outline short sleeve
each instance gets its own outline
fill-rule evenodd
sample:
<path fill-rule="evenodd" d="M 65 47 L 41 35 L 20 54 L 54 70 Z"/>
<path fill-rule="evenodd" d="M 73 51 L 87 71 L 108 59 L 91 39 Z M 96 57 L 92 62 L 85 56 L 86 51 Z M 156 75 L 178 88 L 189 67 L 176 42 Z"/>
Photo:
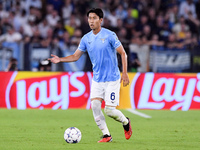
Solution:
<path fill-rule="evenodd" d="M 118 38 L 116 34 L 113 32 L 112 32 L 110 37 L 111 43 L 111 45 L 115 48 L 119 47 L 121 44 L 121 43 Z"/>
<path fill-rule="evenodd" d="M 86 52 L 86 46 L 85 41 L 85 37 L 86 36 L 82 37 L 80 43 L 78 47 L 78 49 L 84 52 Z"/>

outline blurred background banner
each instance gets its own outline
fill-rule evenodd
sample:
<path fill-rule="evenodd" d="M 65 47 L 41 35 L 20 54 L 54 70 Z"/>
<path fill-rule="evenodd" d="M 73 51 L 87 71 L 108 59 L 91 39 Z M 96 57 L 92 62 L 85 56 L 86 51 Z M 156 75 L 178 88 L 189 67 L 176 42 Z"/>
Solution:
<path fill-rule="evenodd" d="M 153 72 L 189 72 L 191 69 L 191 54 L 189 50 L 174 50 L 162 51 L 152 50 L 150 53 L 150 62 L 149 60 L 150 67 Z"/>
<path fill-rule="evenodd" d="M 200 68 L 200 49 L 194 49 L 192 52 L 192 62 L 191 60 L 192 64 L 192 71 L 195 72 L 199 72 Z"/>
<path fill-rule="evenodd" d="M 0 70 L 6 70 L 7 66 L 8 66 L 9 62 L 13 55 L 13 50 L 8 48 L 2 47 L 0 49 L 0 62 L 1 66 L 0 64 Z"/>
<path fill-rule="evenodd" d="M 24 57 L 22 49 L 20 49 L 21 44 L 20 44 L 13 42 L 3 42 L 2 44 L 1 42 L 0 53 L 0 69 L 1 71 L 5 71 L 8 65 L 11 58 L 17 58 L 18 66 L 18 68 L 22 68 L 23 64 L 23 59 Z"/>
<path fill-rule="evenodd" d="M 0 108 L 5 108 L 12 109 L 10 108 L 25 109 L 90 109 L 90 88 L 92 77 L 92 72 L 22 72 L 16 71 L 14 72 L 0 72 L 0 78 L 5 80 L 0 80 L 1 87 L 0 92 Z M 121 86 L 120 97 L 120 106 L 117 108 L 124 109 L 130 108 L 135 109 L 165 109 L 174 111 L 179 109 L 185 111 L 192 109 L 200 109 L 200 74 L 192 74 L 158 73 L 129 73 L 130 81 L 130 85 L 126 87 Z M 103 102 L 102 109 L 105 105 Z"/>
<path fill-rule="evenodd" d="M 40 62 L 41 61 L 46 59 L 50 56 L 50 52 L 48 48 L 38 47 L 32 47 L 31 49 L 31 53 L 29 58 L 30 64 L 31 65 L 30 68 L 37 68 L 39 66 Z"/>

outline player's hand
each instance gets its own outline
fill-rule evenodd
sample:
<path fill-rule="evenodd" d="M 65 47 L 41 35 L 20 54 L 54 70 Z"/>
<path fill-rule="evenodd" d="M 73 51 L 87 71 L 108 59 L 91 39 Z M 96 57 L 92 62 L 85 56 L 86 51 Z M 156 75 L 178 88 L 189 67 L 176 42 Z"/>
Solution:
<path fill-rule="evenodd" d="M 129 80 L 128 74 L 126 73 L 122 73 L 121 80 L 120 82 L 124 81 L 123 82 L 123 86 L 125 86 L 129 85 L 130 81 Z"/>
<path fill-rule="evenodd" d="M 48 60 L 49 60 L 53 63 L 59 63 L 61 61 L 59 57 L 55 55 L 51 54 L 52 58 L 48 58 Z"/>

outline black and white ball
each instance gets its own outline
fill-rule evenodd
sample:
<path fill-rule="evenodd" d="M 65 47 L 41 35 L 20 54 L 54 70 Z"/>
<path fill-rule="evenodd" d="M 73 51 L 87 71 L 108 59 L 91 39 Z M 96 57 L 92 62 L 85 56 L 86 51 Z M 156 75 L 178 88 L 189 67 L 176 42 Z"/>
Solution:
<path fill-rule="evenodd" d="M 64 138 L 67 143 L 79 143 L 81 139 L 82 135 L 80 130 L 78 128 L 74 127 L 69 127 L 69 128 L 65 130 L 64 134 Z"/>

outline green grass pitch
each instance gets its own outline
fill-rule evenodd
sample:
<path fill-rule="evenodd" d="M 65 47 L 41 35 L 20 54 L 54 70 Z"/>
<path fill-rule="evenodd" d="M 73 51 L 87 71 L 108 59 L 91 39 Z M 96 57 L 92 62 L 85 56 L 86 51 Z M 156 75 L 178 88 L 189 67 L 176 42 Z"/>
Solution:
<path fill-rule="evenodd" d="M 138 111 L 146 114 L 152 116 L 152 118 L 148 119 L 135 115 L 125 110 L 120 110 L 131 119 L 133 131 L 133 136 L 128 140 L 125 139 L 122 126 L 121 124 L 106 116 L 107 124 L 113 138 L 113 142 L 109 143 L 96 143 L 100 140 L 101 132 L 96 125 L 93 118 L 91 110 L 76 109 L 64 110 L 52 110 L 48 109 L 42 110 L 34 109 L 22 110 L 10 109 L 12 110 L 0 109 L 0 150 L 106 150 L 104 149 L 111 150 L 187 150 L 200 149 L 200 110 L 180 111 L 154 110 L 138 110 Z M 79 144 L 69 144 L 65 142 L 63 137 L 65 129 L 74 126 L 80 129 L 82 133 L 82 138 Z"/>

